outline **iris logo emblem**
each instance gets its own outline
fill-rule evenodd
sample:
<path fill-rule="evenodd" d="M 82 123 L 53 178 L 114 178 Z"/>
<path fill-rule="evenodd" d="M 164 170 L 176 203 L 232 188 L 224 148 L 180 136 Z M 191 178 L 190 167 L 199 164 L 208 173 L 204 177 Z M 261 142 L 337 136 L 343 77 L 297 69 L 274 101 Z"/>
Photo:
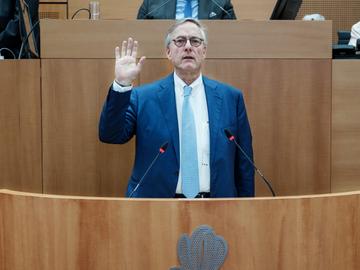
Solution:
<path fill-rule="evenodd" d="M 194 230 L 190 238 L 188 235 L 184 234 L 180 237 L 177 248 L 178 252 L 178 256 L 180 263 L 180 267 L 173 267 L 169 270 L 215 270 L 220 269 L 224 262 L 228 251 L 227 243 L 221 236 L 217 236 L 214 232 L 212 228 L 206 225 L 202 225 Z"/>

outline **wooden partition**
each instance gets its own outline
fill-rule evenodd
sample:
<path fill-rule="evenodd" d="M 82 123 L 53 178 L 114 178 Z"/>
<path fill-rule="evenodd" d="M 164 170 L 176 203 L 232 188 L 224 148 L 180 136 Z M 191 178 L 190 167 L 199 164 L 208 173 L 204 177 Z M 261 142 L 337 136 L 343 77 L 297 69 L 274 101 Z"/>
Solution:
<path fill-rule="evenodd" d="M 253 133 L 256 163 L 273 183 L 278 195 L 310 194 L 330 192 L 330 127 L 331 93 L 331 22 L 274 21 L 252 22 L 209 22 L 209 47 L 203 74 L 233 85 L 243 90 Z M 99 114 L 109 86 L 113 81 L 114 47 L 130 35 L 139 40 L 140 45 L 139 54 L 148 56 L 138 82 L 142 84 L 161 78 L 172 71 L 171 65 L 165 60 L 163 34 L 172 22 L 166 21 L 55 21 L 46 20 L 41 22 L 42 38 L 42 81 L 44 180 L 44 193 L 104 196 L 123 196 L 134 157 L 134 143 L 121 146 L 100 144 L 97 135 Z M 270 195 L 258 178 L 256 182 L 258 195 Z"/>
<path fill-rule="evenodd" d="M 207 54 L 207 59 L 244 59 L 323 59 L 331 59 L 331 21 L 322 22 L 306 21 L 203 21 L 209 31 L 209 44 Z M 166 30 L 175 22 L 166 20 L 158 21 L 138 21 L 134 20 L 130 21 L 112 20 L 86 21 L 41 20 L 42 45 L 41 58 L 80 59 L 114 59 L 114 48 L 120 44 L 124 38 L 131 36 L 140 42 L 139 55 L 144 55 L 148 58 L 165 58 L 164 42 Z"/>
<path fill-rule="evenodd" d="M 42 172 L 41 125 L 40 60 L 4 60 L 0 62 L 0 187 L 32 192 L 42 192 Z"/>
<path fill-rule="evenodd" d="M 255 1 L 247 0 L 232 0 L 232 1 L 237 19 L 244 20 L 265 20 L 269 19 L 276 4 L 276 0 L 259 0 Z M 136 19 L 139 7 L 144 0 L 123 0 L 119 1 L 115 0 L 100 0 L 100 18 L 108 20 L 109 19 L 120 19 L 131 20 Z M 91 1 L 77 0 L 68 0 L 69 19 L 79 8 L 88 8 L 89 2 Z M 76 18 L 88 19 L 86 12 L 82 14 L 79 14 Z"/>
<path fill-rule="evenodd" d="M 358 190 L 360 189 L 360 110 L 360 79 L 359 75 L 360 65 L 360 60 L 334 60 L 333 63 L 332 83 L 333 87 L 332 93 L 332 191 L 337 192 L 341 191 Z"/>
<path fill-rule="evenodd" d="M 300 270 L 356 270 L 360 268 L 360 192 L 339 194 L 295 197 L 245 199 L 156 200 L 134 199 L 116 199 L 72 197 L 29 194 L 0 190 L 0 270 L 34 270 L 65 269 L 70 270 L 125 269 L 130 270 L 147 269 L 151 270 L 168 269 L 179 264 L 177 257 L 177 242 L 182 233 L 190 235 L 197 226 L 206 224 L 212 227 L 217 235 L 224 237 L 228 244 L 228 255 L 221 269 L 226 270 L 240 269 L 245 270 L 265 269 L 270 270 L 289 269 Z"/>

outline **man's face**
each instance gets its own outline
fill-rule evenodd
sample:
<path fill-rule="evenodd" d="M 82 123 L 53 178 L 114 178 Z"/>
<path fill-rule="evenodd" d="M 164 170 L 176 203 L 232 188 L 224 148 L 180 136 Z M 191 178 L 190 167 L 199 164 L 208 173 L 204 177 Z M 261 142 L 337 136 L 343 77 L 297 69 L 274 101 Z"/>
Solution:
<path fill-rule="evenodd" d="M 179 47 L 172 41 L 170 43 L 166 50 L 167 55 L 168 59 L 172 62 L 176 70 L 183 72 L 200 73 L 201 65 L 205 58 L 206 54 L 206 47 L 203 42 L 197 47 L 193 46 L 198 44 L 196 44 L 199 39 L 203 40 L 204 38 L 201 31 L 198 26 L 191 22 L 187 22 L 177 27 L 173 33 L 172 32 L 171 40 L 185 40 L 185 45 Z M 193 45 L 191 44 L 189 39 L 193 39 Z"/>

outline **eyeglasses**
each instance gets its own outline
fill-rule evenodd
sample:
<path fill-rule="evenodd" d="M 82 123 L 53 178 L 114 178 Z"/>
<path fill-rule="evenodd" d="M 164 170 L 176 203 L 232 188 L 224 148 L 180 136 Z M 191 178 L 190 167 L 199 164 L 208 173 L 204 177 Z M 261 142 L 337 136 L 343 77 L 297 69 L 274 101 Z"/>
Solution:
<path fill-rule="evenodd" d="M 189 39 L 191 46 L 195 47 L 199 47 L 202 44 L 204 40 L 200 38 L 196 37 L 192 37 L 188 38 L 184 37 L 179 37 L 177 38 L 172 40 L 177 47 L 184 47 Z"/>

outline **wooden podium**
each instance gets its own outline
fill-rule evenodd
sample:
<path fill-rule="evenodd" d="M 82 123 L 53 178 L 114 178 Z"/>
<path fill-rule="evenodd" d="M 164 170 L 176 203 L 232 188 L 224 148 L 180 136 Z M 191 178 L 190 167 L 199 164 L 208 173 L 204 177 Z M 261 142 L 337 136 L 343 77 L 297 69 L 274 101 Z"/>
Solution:
<path fill-rule="evenodd" d="M 197 226 L 206 224 L 212 227 L 218 235 L 224 237 L 228 244 L 228 255 L 221 270 L 256 270 L 263 269 L 270 270 L 293 269 L 319 270 L 360 269 L 360 192 L 338 194 L 309 196 L 245 199 L 154 200 L 140 199 L 118 199 L 60 196 L 23 193 L 0 190 L 0 270 L 37 270 L 60 269 L 74 270 L 83 269 L 133 270 L 144 269 L 155 270 L 162 269 L 166 270 L 173 266 L 180 266 L 177 257 L 177 241 L 182 233 L 190 234 Z"/>

